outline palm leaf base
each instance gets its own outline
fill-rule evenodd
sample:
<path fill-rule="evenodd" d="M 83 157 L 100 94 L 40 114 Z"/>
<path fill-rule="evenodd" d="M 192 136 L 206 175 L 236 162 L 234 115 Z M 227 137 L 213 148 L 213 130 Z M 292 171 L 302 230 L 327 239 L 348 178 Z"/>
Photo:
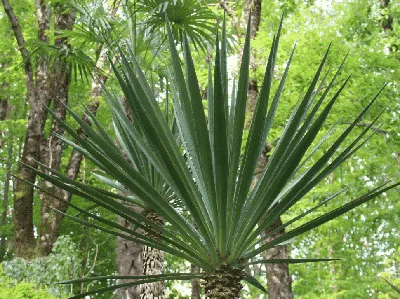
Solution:
<path fill-rule="evenodd" d="M 237 268 L 224 267 L 212 273 L 204 275 L 204 281 L 203 284 L 205 288 L 205 292 L 206 298 L 214 299 L 234 299 L 239 298 L 242 285 L 240 282 L 245 276 L 243 269 Z"/>

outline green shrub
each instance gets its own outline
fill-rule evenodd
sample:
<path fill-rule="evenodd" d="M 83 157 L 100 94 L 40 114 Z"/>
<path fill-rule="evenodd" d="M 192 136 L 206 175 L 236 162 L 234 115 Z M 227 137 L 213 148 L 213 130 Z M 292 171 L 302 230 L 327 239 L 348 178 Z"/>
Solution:
<path fill-rule="evenodd" d="M 27 261 L 21 258 L 17 258 L 1 263 L 3 275 L 16 282 L 28 282 L 20 285 L 28 285 L 25 289 L 31 288 L 31 285 L 36 286 L 42 286 L 47 288 L 50 293 L 58 298 L 68 293 L 69 291 L 69 286 L 55 284 L 58 282 L 71 279 L 77 276 L 77 273 L 81 266 L 81 261 L 77 254 L 78 250 L 76 246 L 73 242 L 69 235 L 64 236 L 60 236 L 54 246 L 53 251 L 49 256 Z M 3 295 L 0 287 L 0 299 L 12 297 L 2 297 Z M 18 298 L 32 298 L 27 296 L 28 297 L 15 297 Z M 48 298 L 46 297 L 37 297 L 40 298 Z"/>
<path fill-rule="evenodd" d="M 39 287 L 32 283 L 24 282 L 17 283 L 17 281 L 4 276 L 1 264 L 0 265 L 0 299 L 54 299 L 58 298 L 50 294 L 45 288 Z"/>

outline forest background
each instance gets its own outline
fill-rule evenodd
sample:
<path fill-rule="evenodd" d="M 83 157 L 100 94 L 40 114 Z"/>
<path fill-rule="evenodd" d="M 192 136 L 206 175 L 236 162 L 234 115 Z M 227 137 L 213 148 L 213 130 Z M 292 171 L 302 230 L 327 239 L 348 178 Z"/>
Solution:
<path fill-rule="evenodd" d="M 0 294 L 16 284 L 25 292 L 41 284 L 57 297 L 78 294 L 111 282 L 82 283 L 67 287 L 54 285 L 56 281 L 118 273 L 136 248 L 124 249 L 125 243 L 97 230 L 84 227 L 55 213 L 51 206 L 76 216 L 85 217 L 67 209 L 67 205 L 44 192 L 37 192 L 11 176 L 13 174 L 40 185 L 66 200 L 95 211 L 105 217 L 116 217 L 39 180 L 24 168 L 19 162 L 34 166 L 35 160 L 63 172 L 70 178 L 105 186 L 92 174 L 94 167 L 78 153 L 63 145 L 53 134 L 65 134 L 62 128 L 42 107 L 49 106 L 61 119 L 70 119 L 62 103 L 67 103 L 75 112 L 82 111 L 82 103 L 95 113 L 102 124 L 112 132 L 111 116 L 102 94 L 103 85 L 118 90 L 117 82 L 112 74 L 107 56 L 123 43 L 131 46 L 162 105 L 169 101 L 168 71 L 170 60 L 166 40 L 165 23 L 159 12 L 166 12 L 173 27 L 177 45 L 182 41 L 182 28 L 190 36 L 195 55 L 195 62 L 201 86 L 206 89 L 207 73 L 217 27 L 226 12 L 230 44 L 229 63 L 232 82 L 238 70 L 248 11 L 252 9 L 254 16 L 249 93 L 257 92 L 268 57 L 268 51 L 283 10 L 285 14 L 280 50 L 274 76 L 281 78 L 293 45 L 298 44 L 279 113 L 264 155 L 268 158 L 291 110 L 311 79 L 326 48 L 333 43 L 327 66 L 336 68 L 349 50 L 350 52 L 342 73 L 352 75 L 349 88 L 344 91 L 332 115 L 332 123 L 340 118 L 339 126 L 346 125 L 378 90 L 386 84 L 377 104 L 359 129 L 364 129 L 380 111 L 384 109 L 376 135 L 344 165 L 330 175 L 328 180 L 315 188 L 305 201 L 294 208 L 302 212 L 312 203 L 317 203 L 344 187 L 349 187 L 339 200 L 343 201 L 388 180 L 398 181 L 400 177 L 399 86 L 399 36 L 400 4 L 389 0 L 313 1 L 200 1 L 192 0 L 162 1 L 118 0 L 112 1 L 90 0 L 16 1 L 2 0 L 3 8 L 0 12 L 0 130 L 0 196 L 0 259 L 3 263 L 0 284 Z M 398 191 L 391 191 L 347 214 L 291 242 L 285 249 L 291 258 L 344 258 L 334 263 L 314 263 L 289 266 L 290 279 L 285 282 L 287 289 L 297 298 L 393 298 L 396 293 L 382 278 L 400 285 L 400 207 Z M 197 283 L 165 283 L 166 298 L 195 298 L 191 288 L 196 289 Z M 196 271 L 191 265 L 165 254 L 165 272 Z M 263 298 L 261 292 L 248 285 L 243 292 L 243 298 Z M 257 275 L 266 286 L 266 268 L 253 266 L 247 270 Z M 122 294 L 109 292 L 93 298 L 118 298 Z M 284 221 L 291 218 L 295 211 L 289 210 Z M 110 59 L 118 62 L 118 56 L 110 55 Z"/>

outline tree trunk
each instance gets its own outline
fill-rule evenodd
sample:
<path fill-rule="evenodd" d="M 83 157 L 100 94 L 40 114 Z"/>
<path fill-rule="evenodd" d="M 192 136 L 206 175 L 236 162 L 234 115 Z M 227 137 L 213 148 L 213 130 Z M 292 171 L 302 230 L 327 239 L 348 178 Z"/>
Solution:
<path fill-rule="evenodd" d="M 289 270 L 288 264 L 266 264 L 266 270 L 268 294 L 268 298 L 275 299 L 289 299 L 293 298 L 292 290 L 291 288 L 292 280 L 290 275 Z M 288 259 L 288 253 L 287 246 L 277 246 L 264 251 L 264 259 Z M 279 217 L 270 227 L 263 232 L 267 234 L 276 228 L 282 225 L 282 221 Z M 268 243 L 284 234 L 284 231 L 281 231 L 274 234 L 270 237 L 264 241 Z"/>
<path fill-rule="evenodd" d="M 3 121 L 7 119 L 9 107 L 9 102 L 7 98 L 4 98 L 0 97 L 0 121 Z M 0 150 L 3 146 L 4 140 L 5 140 L 3 131 L 1 129 L 0 132 Z M 8 85 L 8 83 L 4 81 L 1 87 L 3 90 L 7 89 Z M 6 69 L 7 67 L 8 66 L 4 66 L 3 69 Z"/>
<path fill-rule="evenodd" d="M 59 233 L 61 223 L 64 217 L 63 215 L 55 212 L 51 207 L 65 213 L 68 207 L 68 202 L 72 199 L 69 193 L 54 186 L 48 182 L 43 182 L 44 187 L 52 194 L 59 194 L 62 200 L 57 199 L 46 193 L 41 193 L 42 204 L 41 209 L 42 220 L 41 222 L 39 244 L 39 254 L 45 256 L 50 253 Z M 99 107 L 99 102 L 102 92 L 102 86 L 105 85 L 111 70 L 110 68 L 104 71 L 107 59 L 107 48 L 103 47 L 99 56 L 92 74 L 92 82 L 90 96 L 87 106 L 88 110 L 95 116 Z M 55 95 L 54 98 L 54 113 L 63 120 L 66 116 L 66 110 L 65 106 L 68 102 L 68 94 L 70 75 L 70 69 L 65 65 L 58 63 L 56 71 L 56 79 L 54 86 Z M 44 152 L 42 163 L 50 167 L 55 170 L 60 171 L 62 154 L 62 141 L 50 134 L 49 138 L 43 143 Z M 57 10 L 61 13 L 56 16 L 56 29 L 65 30 L 71 30 L 75 21 L 74 12 L 66 10 L 62 5 Z M 78 151 L 73 150 L 66 168 L 65 175 L 73 181 L 78 177 L 83 156 Z M 53 120 L 51 134 L 56 133 L 60 135 L 64 135 L 64 130 L 58 121 Z M 65 39 L 59 38 L 56 41 L 56 46 L 60 48 L 69 46 Z M 118 7 L 113 6 L 111 12 L 111 17 L 115 16 Z M 85 135 L 81 127 L 76 132 L 82 137 Z M 82 119 L 90 125 L 88 118 L 84 115 Z"/>
<path fill-rule="evenodd" d="M 143 275 L 143 258 L 142 253 L 143 249 L 143 245 L 117 237 L 117 259 L 118 265 L 119 275 L 128 276 L 136 276 Z M 125 299 L 140 299 L 140 286 L 134 286 L 127 288 L 123 288 L 119 290 L 119 294 Z M 120 224 L 125 227 L 130 228 L 130 223 L 124 219 L 120 219 Z M 143 208 L 135 207 L 135 211 L 139 213 L 143 213 Z M 143 233 L 142 229 L 137 231 Z M 124 282 L 131 282 L 128 280 L 124 280 Z"/>
<path fill-rule="evenodd" d="M 33 230 L 33 188 L 29 183 L 35 183 L 35 173 L 30 170 L 25 165 L 36 168 L 40 155 L 40 144 L 46 118 L 46 111 L 43 107 L 49 104 L 49 100 L 45 93 L 41 93 L 43 85 L 39 84 L 35 87 L 32 64 L 29 53 L 25 45 L 25 41 L 20 26 L 19 22 L 8 0 L 2 0 L 5 11 L 10 21 L 23 61 L 27 91 L 27 100 L 30 105 L 30 109 L 27 128 L 23 150 L 16 176 L 22 179 L 14 181 L 14 235 L 15 255 L 21 257 L 30 258 L 34 255 L 35 241 Z M 47 41 L 48 23 L 49 16 L 47 6 L 44 4 L 38 8 L 39 24 L 39 38 L 43 41 Z M 48 63 L 44 60 L 38 63 L 36 77 L 39 82 L 43 82 L 42 78 L 47 74 L 46 69 Z"/>
<path fill-rule="evenodd" d="M 148 246 L 143 246 L 142 256 L 143 266 L 143 276 L 152 275 L 156 275 L 163 274 L 164 252 L 158 249 L 152 248 Z M 152 283 L 148 283 L 140 285 L 141 299 L 160 299 L 164 298 L 164 282 L 162 281 Z M 155 212 L 151 210 L 145 210 L 143 214 L 148 219 L 154 223 L 160 226 L 164 225 L 164 219 Z M 143 233 L 157 240 L 158 239 L 148 232 Z"/>
<path fill-rule="evenodd" d="M 21 158 L 21 163 L 17 172 L 17 176 L 23 179 L 14 181 L 14 217 L 15 255 L 28 259 L 34 257 L 36 245 L 40 255 L 46 255 L 50 252 L 59 232 L 62 216 L 54 212 L 50 207 L 50 205 L 64 212 L 68 209 L 66 201 L 70 200 L 69 194 L 56 188 L 47 182 L 41 182 L 41 186 L 63 198 L 63 200 L 57 200 L 43 192 L 40 195 L 42 201 L 41 208 L 42 221 L 40 227 L 40 236 L 37 243 L 34 237 L 33 230 L 33 187 L 29 184 L 34 184 L 36 178 L 35 173 L 30 171 L 24 164 L 37 168 L 37 160 L 56 170 L 60 170 L 62 153 L 61 141 L 51 135 L 56 133 L 61 135 L 65 132 L 58 122 L 53 120 L 50 135 L 47 139 L 44 133 L 44 128 L 47 117 L 45 106 L 49 106 L 51 99 L 54 99 L 54 111 L 61 119 L 65 119 L 66 111 L 64 104 L 67 104 L 70 75 L 68 65 L 59 61 L 50 69 L 48 57 L 41 58 L 37 63 L 35 77 L 29 54 L 25 46 L 24 38 L 18 21 L 8 0 L 2 0 L 3 5 L 12 26 L 24 64 L 27 91 L 27 100 L 30 106 L 27 130 Z M 36 15 L 39 29 L 38 38 L 41 42 L 49 43 L 49 33 L 52 11 L 47 0 L 35 0 Z M 71 30 L 74 23 L 74 13 L 61 4 L 55 4 L 53 8 L 55 12 L 54 26 L 56 30 Z M 99 105 L 98 99 L 101 94 L 101 87 L 107 79 L 107 72 L 97 76 L 93 75 L 91 97 L 87 108 L 95 115 Z M 78 152 L 73 151 L 65 173 L 69 178 L 74 179 L 78 176 L 82 157 Z M 106 50 L 103 50 L 97 63 L 95 70 L 104 68 L 106 60 Z M 60 48 L 68 47 L 67 41 L 55 35 L 55 47 Z M 78 130 L 79 135 L 83 136 L 83 130 Z M 113 6 L 113 14 L 117 8 Z M 82 118 L 87 121 L 86 117 Z"/>
<path fill-rule="evenodd" d="M 39 256 L 46 256 L 51 253 L 53 245 L 57 239 L 61 220 L 61 217 L 54 212 L 51 208 L 60 209 L 62 204 L 60 200 L 53 198 L 49 193 L 40 192 L 41 206 L 41 220 L 39 232 L 38 247 L 38 252 Z M 49 91 L 48 92 L 53 100 L 53 112 L 61 119 L 65 120 L 66 116 L 66 106 L 68 103 L 68 92 L 70 84 L 70 78 L 71 72 L 69 66 L 59 60 L 57 60 L 50 76 L 47 78 Z M 51 135 L 47 138 L 43 137 L 41 145 L 41 163 L 59 172 L 61 166 L 62 150 L 62 141 L 53 134 L 64 135 L 64 127 L 55 119 L 52 120 Z M 71 30 L 75 21 L 75 15 L 72 10 L 68 10 L 61 5 L 55 7 L 55 30 Z M 45 189 L 52 194 L 61 194 L 65 193 L 47 181 L 41 180 L 41 187 Z M 67 40 L 63 38 L 56 37 L 55 44 L 56 48 L 60 49 L 64 47 L 69 47 Z"/>
<path fill-rule="evenodd" d="M 191 299 L 200 299 L 201 285 L 199 277 L 191 280 Z M 200 267 L 192 264 L 191 267 L 191 273 L 200 273 Z"/>
<path fill-rule="evenodd" d="M 150 247 L 141 245 L 121 238 L 117 238 L 118 245 L 117 250 L 119 274 L 120 275 L 142 276 L 151 275 L 163 274 L 164 256 L 164 252 Z M 124 299 L 160 299 L 164 298 L 164 284 L 163 280 L 158 282 L 150 283 L 132 287 L 121 289 L 119 293 Z M 163 225 L 164 221 L 158 214 L 153 211 L 144 209 L 139 207 L 134 207 L 135 211 L 140 213 L 153 222 L 159 225 Z M 126 227 L 130 227 L 130 223 L 123 219 L 120 219 L 120 224 Z M 137 231 L 146 234 L 144 235 L 155 237 L 150 233 L 139 230 Z"/>
<path fill-rule="evenodd" d="M 205 294 L 206 298 L 214 299 L 236 299 L 240 298 L 240 293 L 242 288 L 241 281 L 245 275 L 243 269 L 231 268 L 222 268 L 215 271 L 215 273 L 205 275 L 204 278 Z"/>
<path fill-rule="evenodd" d="M 141 245 L 118 237 L 118 244 L 117 251 L 119 271 L 119 275 L 133 275 L 137 276 L 142 275 L 155 275 L 163 273 L 164 259 L 164 252 L 150 247 Z M 123 289 L 120 293 L 124 299 L 160 299 L 164 298 L 164 284 L 163 280 L 158 282 L 150 283 Z M 140 208 L 136 206 L 132 208 L 142 212 L 140 213 L 153 222 L 159 225 L 163 225 L 164 221 L 158 214 L 153 211 Z M 125 112 L 129 120 L 132 121 L 132 112 L 128 103 L 124 99 L 123 104 Z M 121 225 L 129 225 L 125 220 L 121 220 Z M 148 232 L 141 232 L 148 236 L 152 234 Z"/>
<path fill-rule="evenodd" d="M 290 299 L 293 297 L 291 287 L 292 282 L 288 266 L 287 264 L 266 264 L 268 295 L 269 298 L 274 299 Z M 246 0 L 245 9 L 247 12 L 251 11 L 252 15 L 251 26 L 251 37 L 253 40 L 256 36 L 259 28 L 261 17 L 261 0 Z M 257 80 L 250 77 L 248 87 L 248 99 L 246 108 L 249 113 L 251 118 L 255 109 L 259 91 Z M 272 144 L 267 144 L 258 161 L 252 185 L 252 189 L 254 187 L 260 176 L 268 161 L 268 154 L 272 149 Z M 286 246 L 278 246 L 264 252 L 265 259 L 278 258 L 288 258 L 288 254 Z M 256 58 L 254 53 L 252 50 L 250 58 L 250 67 L 253 72 L 255 72 L 257 68 Z M 279 217 L 271 226 L 263 232 L 266 234 L 283 223 Z M 268 238 L 267 242 L 271 241 L 284 233 L 284 230 Z M 247 122 L 247 128 L 250 128 L 250 122 Z"/>
<path fill-rule="evenodd" d="M 7 225 L 8 221 L 7 221 L 9 210 L 9 196 L 10 178 L 11 180 L 9 173 L 11 172 L 11 168 L 12 164 L 11 162 L 13 151 L 13 145 L 11 141 L 10 141 L 8 145 L 8 156 L 6 164 L 6 170 L 7 172 L 5 176 L 4 186 L 3 193 L 3 209 L 1 217 L 1 226 L 4 227 Z M 3 232 L 3 233 L 0 237 L 0 262 L 2 261 L 4 257 L 7 252 L 7 244 L 6 239 L 9 239 L 9 236 L 7 236 L 7 233 Z"/>
<path fill-rule="evenodd" d="M 3 190 L 3 204 L 1 217 L 1 221 L 0 223 L 3 228 L 7 225 L 8 221 L 7 221 L 9 209 L 9 195 L 10 177 L 9 173 L 11 172 L 13 148 L 13 142 L 11 137 L 9 135 L 9 140 L 7 146 L 7 150 L 8 154 L 5 167 L 6 171 Z M 0 121 L 5 121 L 8 117 L 8 109 L 9 105 L 8 99 L 0 99 Z M 6 240 L 10 238 L 7 238 L 7 233 L 3 232 L 0 237 L 0 262 L 2 261 L 7 251 L 7 244 Z M 3 141 L 7 138 L 3 138 L 5 132 L 0 131 L 0 149 L 2 149 L 4 144 Z M 4 88 L 7 83 L 3 83 Z"/>

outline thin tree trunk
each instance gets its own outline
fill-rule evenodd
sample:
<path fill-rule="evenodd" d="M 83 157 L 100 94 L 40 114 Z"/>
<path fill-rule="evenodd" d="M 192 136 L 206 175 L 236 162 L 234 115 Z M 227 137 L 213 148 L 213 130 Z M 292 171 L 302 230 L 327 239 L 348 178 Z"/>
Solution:
<path fill-rule="evenodd" d="M 6 226 L 8 221 L 7 221 L 9 209 L 9 197 L 10 177 L 9 173 L 11 172 L 13 148 L 13 143 L 12 138 L 9 137 L 7 146 L 7 150 L 8 154 L 5 167 L 6 171 L 3 190 L 3 204 L 1 217 L 1 221 L 0 223 L 2 227 Z M 9 104 L 7 99 L 0 99 L 0 121 L 5 121 L 8 117 L 8 108 Z M 6 232 L 2 232 L 4 233 L 0 237 L 0 262 L 2 261 L 7 251 L 7 236 Z M 3 148 L 4 142 L 5 138 L 0 138 L 0 149 Z M 0 131 L 0 136 L 3 137 L 4 133 Z M 3 85 L 3 86 L 7 83 L 4 83 Z"/>
<path fill-rule="evenodd" d="M 336 272 L 335 263 L 331 262 L 330 264 L 329 262 L 329 272 L 332 282 L 331 289 L 332 287 L 332 294 L 334 294 L 338 292 L 338 286 L 336 282 L 336 278 L 335 276 Z M 332 237 L 331 239 L 332 233 L 332 227 L 331 223 L 329 223 L 328 232 L 328 238 L 329 242 L 328 249 L 328 257 L 329 259 L 333 259 L 334 255 L 334 244 L 332 244 Z M 329 175 L 328 180 L 329 184 L 333 184 L 334 182 L 334 174 L 332 171 Z M 338 299 L 342 298 L 338 297 Z"/>
<path fill-rule="evenodd" d="M 119 273 L 121 275 L 130 275 L 134 276 L 163 274 L 164 258 L 164 252 L 156 249 L 119 238 L 117 238 L 118 245 L 117 250 Z M 122 289 L 120 295 L 125 299 L 160 299 L 164 298 L 164 284 L 163 280 L 158 282 L 152 283 Z M 159 225 L 163 225 L 164 221 L 158 214 L 153 211 L 144 209 L 136 206 L 131 208 L 141 212 L 140 213 L 153 222 Z M 123 104 L 125 112 L 129 120 L 132 121 L 132 111 L 127 103 L 124 99 Z M 125 226 L 130 225 L 126 220 L 121 219 L 121 225 Z M 148 236 L 150 232 L 138 231 Z"/>
<path fill-rule="evenodd" d="M 200 299 L 201 285 L 199 277 L 191 280 L 191 299 Z M 200 273 L 200 267 L 192 264 L 191 267 L 191 273 Z"/>
<path fill-rule="evenodd" d="M 11 140 L 8 145 L 8 156 L 6 164 L 6 170 L 7 172 L 5 176 L 4 186 L 3 193 L 3 209 L 1 217 L 1 226 L 4 227 L 7 225 L 8 221 L 7 221 L 9 209 L 9 197 L 10 177 L 11 167 L 12 165 L 11 161 L 13 152 L 13 145 Z M 7 244 L 6 239 L 10 239 L 8 238 L 10 237 L 7 238 L 7 233 L 2 233 L 0 240 L 0 262 L 2 261 L 7 251 Z"/>
<path fill-rule="evenodd" d="M 331 262 L 330 264 L 329 262 L 329 273 L 332 283 L 331 287 L 332 289 L 332 294 L 336 294 L 338 291 L 338 286 L 336 282 L 336 272 L 335 263 Z M 334 252 L 335 254 L 334 248 L 334 244 L 332 244 L 332 237 L 331 239 L 332 233 L 332 229 L 331 225 L 329 225 L 328 232 L 329 245 L 328 246 L 328 258 L 330 259 L 334 258 Z M 337 298 L 340 299 L 340 297 Z"/>
<path fill-rule="evenodd" d="M 267 286 L 268 290 L 269 298 L 274 299 L 289 299 L 293 298 L 292 289 L 291 290 L 292 279 L 290 275 L 289 270 L 288 264 L 267 264 L 266 267 Z M 287 246 L 277 246 L 267 250 L 264 253 L 264 259 L 287 259 L 289 255 L 288 252 Z M 267 234 L 276 228 L 282 225 L 282 221 L 279 217 L 270 227 L 263 232 Z M 264 241 L 268 243 L 284 234 L 284 230 L 274 234 L 270 237 Z"/>
<path fill-rule="evenodd" d="M 127 240 L 117 237 L 117 256 L 119 275 L 128 276 L 136 276 L 143 275 L 143 258 L 142 254 L 143 250 L 143 245 Z M 127 288 L 123 288 L 119 290 L 119 294 L 125 299 L 140 299 L 140 286 L 134 286 Z M 120 224 L 125 227 L 130 227 L 130 223 L 124 219 L 120 219 Z M 135 207 L 136 212 L 142 212 L 143 208 Z M 137 231 L 143 233 L 142 229 Z M 131 282 L 128 280 L 124 280 L 124 282 Z"/>
<path fill-rule="evenodd" d="M 9 102 L 7 98 L 1 98 L 0 96 L 0 121 L 3 121 L 7 119 L 9 107 Z M 3 144 L 5 139 L 3 135 L 3 131 L 1 129 L 0 131 L 0 150 L 3 146 Z M 7 89 L 8 85 L 8 83 L 4 81 L 1 87 L 3 90 Z M 7 65 L 3 65 L 3 70 L 7 68 Z"/>
<path fill-rule="evenodd" d="M 266 264 L 267 279 L 267 283 L 269 298 L 278 299 L 291 299 L 293 296 L 291 286 L 292 281 L 287 264 Z M 254 39 L 258 31 L 260 25 L 262 5 L 261 0 L 246 0 L 246 10 L 252 14 L 251 25 L 251 38 Z M 258 83 L 256 79 L 250 77 L 248 87 L 248 100 L 246 109 L 250 112 L 251 116 L 254 112 L 258 96 Z M 253 182 L 253 187 L 257 181 L 262 171 L 265 167 L 268 161 L 268 153 L 272 150 L 272 146 L 268 143 L 265 147 L 258 161 Z M 278 246 L 267 250 L 264 253 L 265 259 L 279 258 L 284 259 L 288 258 L 287 246 Z M 264 231 L 264 234 L 267 234 L 275 228 L 280 226 L 283 223 L 279 217 L 273 224 Z M 250 66 L 253 72 L 255 72 L 257 68 L 256 58 L 254 53 L 252 50 L 250 58 Z M 283 234 L 284 234 L 284 229 L 268 238 L 265 242 L 269 242 Z M 250 122 L 248 122 L 248 127 L 250 126 Z"/>

